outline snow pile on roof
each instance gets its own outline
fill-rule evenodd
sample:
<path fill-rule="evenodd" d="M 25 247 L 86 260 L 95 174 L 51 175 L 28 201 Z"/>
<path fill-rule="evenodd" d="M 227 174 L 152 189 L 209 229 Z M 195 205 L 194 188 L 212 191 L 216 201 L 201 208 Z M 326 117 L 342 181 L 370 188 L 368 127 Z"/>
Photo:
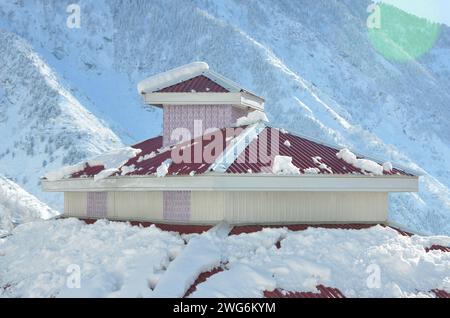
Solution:
<path fill-rule="evenodd" d="M 339 151 L 336 155 L 339 159 L 341 159 L 357 168 L 361 169 L 364 172 L 371 173 L 377 175 L 383 175 L 383 166 L 371 160 L 365 159 L 358 159 L 355 154 L 350 151 L 349 149 L 345 148 Z"/>
<path fill-rule="evenodd" d="M 396 230 L 381 226 L 358 230 L 312 228 L 302 231 L 290 231 L 286 228 L 268 229 L 253 233 L 227 236 L 225 231 L 221 234 L 192 234 L 184 237 L 189 240 L 187 246 L 178 233 L 161 231 L 153 226 L 148 228 L 133 227 L 126 223 L 102 221 L 89 225 L 75 219 L 63 219 L 28 223 L 16 227 L 11 235 L 0 241 L 0 297 L 154 297 L 169 294 L 173 296 L 184 295 L 189 283 L 195 281 L 200 271 L 207 271 L 220 263 L 224 270 L 215 274 L 199 285 L 189 297 L 262 297 L 264 290 L 270 291 L 276 289 L 295 292 L 316 291 L 316 286 L 320 284 L 338 289 L 347 297 L 400 297 L 423 296 L 434 297 L 432 289 L 450 290 L 450 253 L 434 250 L 427 252 L 426 248 L 436 244 L 450 246 L 450 237 L 441 236 L 429 237 L 414 236 L 410 237 L 400 235 Z M 81 288 L 68 288 L 66 284 L 68 276 L 66 270 L 74 265 L 81 266 Z"/>
<path fill-rule="evenodd" d="M 0 176 L 0 237 L 8 234 L 13 228 L 15 224 L 20 224 L 38 219 L 48 219 L 60 214 L 40 201 L 35 197 L 24 190 L 12 181 Z"/>
<path fill-rule="evenodd" d="M 303 169 L 303 172 L 306 174 L 318 174 L 320 173 L 320 169 L 318 168 L 305 168 L 307 169 Z"/>
<path fill-rule="evenodd" d="M 286 139 L 283 144 L 287 147 L 291 147 L 291 145 L 290 141 Z"/>
<path fill-rule="evenodd" d="M 124 147 L 106 153 L 87 160 L 87 161 L 70 166 L 67 166 L 55 171 L 47 173 L 45 176 L 46 180 L 53 181 L 69 178 L 73 174 L 83 170 L 88 165 L 92 167 L 95 166 L 103 166 L 105 169 L 95 176 L 93 180 L 98 181 L 110 176 L 115 173 L 119 171 L 119 168 L 125 164 L 128 160 L 138 155 L 141 151 L 140 149 L 136 149 L 131 147 Z"/>
<path fill-rule="evenodd" d="M 259 122 L 263 121 L 264 122 L 268 122 L 268 119 L 265 113 L 257 110 L 256 110 L 249 113 L 245 116 L 238 118 L 235 125 L 238 126 L 244 126 L 253 124 Z"/>
<path fill-rule="evenodd" d="M 150 159 L 155 157 L 156 156 L 156 152 L 152 151 L 152 152 L 147 154 L 143 156 L 140 156 L 137 161 L 137 163 L 139 163 Z"/>
<path fill-rule="evenodd" d="M 209 70 L 208 64 L 204 62 L 194 62 L 165 72 L 152 76 L 138 83 L 138 90 L 139 94 L 144 93 L 150 93 L 175 84 L 182 81 L 199 75 L 204 72 Z"/>
<path fill-rule="evenodd" d="M 161 165 L 157 168 L 156 175 L 158 177 L 164 177 L 167 175 L 169 167 L 171 166 L 172 162 L 172 160 L 170 159 L 166 159 L 165 161 L 161 163 Z"/>
<path fill-rule="evenodd" d="M 319 156 L 314 156 L 316 157 L 312 157 L 313 162 L 317 165 L 319 169 L 326 170 L 328 173 L 332 174 L 333 172 L 331 168 L 326 164 L 322 162 L 322 158 Z"/>
<path fill-rule="evenodd" d="M 300 174 L 300 170 L 292 163 L 292 157 L 286 156 L 282 156 L 278 155 L 274 157 L 274 158 L 272 166 L 272 171 L 274 174 L 283 175 L 291 175 Z"/>
<path fill-rule="evenodd" d="M 393 170 L 393 167 L 391 162 L 385 162 L 384 164 L 383 162 L 382 168 L 383 166 L 383 171 L 390 172 Z"/>

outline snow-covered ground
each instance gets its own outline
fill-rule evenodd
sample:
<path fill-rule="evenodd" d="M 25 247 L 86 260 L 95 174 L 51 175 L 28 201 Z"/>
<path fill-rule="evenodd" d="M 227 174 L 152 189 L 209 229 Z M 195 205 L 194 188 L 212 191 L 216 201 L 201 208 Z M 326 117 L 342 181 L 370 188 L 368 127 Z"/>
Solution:
<path fill-rule="evenodd" d="M 263 292 L 278 289 L 285 291 L 317 291 L 316 286 L 321 284 L 339 289 L 346 297 L 434 297 L 432 289 L 450 290 L 450 253 L 433 250 L 428 252 L 424 249 L 436 244 L 447 246 L 450 244 L 450 237 L 401 236 L 396 230 L 380 226 L 359 230 L 312 228 L 302 231 L 290 231 L 285 228 L 272 229 L 268 228 L 251 234 L 228 235 L 229 227 L 222 225 L 202 234 L 180 235 L 174 232 L 165 232 L 155 227 L 143 228 L 117 222 L 101 221 L 88 225 L 76 219 L 36 221 L 17 226 L 11 235 L 0 241 L 0 297 L 141 297 L 184 296 L 199 274 L 220 266 L 224 269 L 198 285 L 188 297 L 263 297 Z"/>
<path fill-rule="evenodd" d="M 0 175 L 0 237 L 9 234 L 16 224 L 20 224 L 38 219 L 49 219 L 58 215 L 59 213 L 40 201 L 35 197 L 28 193 L 15 183 L 8 179 Z"/>

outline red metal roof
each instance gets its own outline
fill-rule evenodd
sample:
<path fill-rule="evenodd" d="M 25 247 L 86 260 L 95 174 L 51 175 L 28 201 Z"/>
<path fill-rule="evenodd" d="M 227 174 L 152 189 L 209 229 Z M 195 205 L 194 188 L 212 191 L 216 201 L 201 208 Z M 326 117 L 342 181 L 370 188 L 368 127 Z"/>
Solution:
<path fill-rule="evenodd" d="M 433 289 L 432 291 L 436 296 L 438 298 L 443 298 L 450 299 L 450 293 L 447 292 L 443 290 L 439 289 Z"/>
<path fill-rule="evenodd" d="M 225 93 L 229 91 L 220 85 L 203 75 L 197 76 L 179 83 L 162 89 L 156 92 L 178 93 L 185 92 L 216 92 Z"/>
<path fill-rule="evenodd" d="M 340 159 L 335 155 L 340 151 L 330 146 L 282 131 L 276 128 L 266 127 L 259 134 L 241 153 L 233 163 L 227 168 L 226 172 L 236 174 L 257 173 L 272 173 L 272 163 L 276 155 L 292 157 L 292 162 L 303 173 L 306 168 L 318 168 L 321 174 L 331 174 L 326 168 L 320 167 L 312 158 L 320 156 L 320 162 L 326 165 L 335 174 L 364 174 L 364 172 Z M 155 174 L 159 166 L 168 159 L 174 160 L 168 170 L 168 175 L 187 175 L 191 173 L 200 174 L 208 172 L 210 167 L 224 150 L 215 148 L 218 137 L 225 149 L 229 148 L 232 139 L 240 134 L 247 127 L 229 127 L 162 149 L 163 140 L 161 136 L 146 140 L 131 147 L 141 149 L 141 153 L 127 162 L 124 166 L 134 166 L 133 171 L 122 175 L 148 175 Z M 93 177 L 105 168 L 101 166 L 87 166 L 84 170 L 73 174 L 72 178 L 83 177 Z M 413 175 L 395 168 L 390 172 L 384 172 L 385 175 Z M 173 157 L 177 154 L 180 159 L 178 161 Z M 209 155 L 206 159 L 204 153 Z M 113 175 L 118 176 L 121 172 Z"/>
<path fill-rule="evenodd" d="M 163 136 L 158 136 L 153 138 L 152 138 L 139 143 L 132 146 L 133 148 L 142 150 L 141 154 L 148 154 L 154 151 L 156 152 L 158 149 L 162 147 L 163 141 Z M 76 173 L 72 174 L 71 178 L 86 177 L 93 177 L 104 169 L 104 166 L 87 166 L 85 169 Z"/>
<path fill-rule="evenodd" d="M 315 287 L 320 291 L 318 293 L 314 292 L 287 292 L 282 290 L 276 289 L 273 291 L 264 291 L 264 296 L 267 298 L 346 298 L 339 289 L 335 288 L 327 287 L 323 285 L 319 285 Z"/>
<path fill-rule="evenodd" d="M 247 173 L 250 169 L 253 173 L 266 172 L 270 172 L 273 159 L 276 155 L 288 156 L 292 157 L 292 163 L 303 172 L 303 169 L 312 168 L 319 168 L 322 174 L 329 174 L 327 170 L 321 168 L 314 162 L 313 157 L 320 157 L 322 162 L 332 169 L 333 174 L 364 174 L 361 170 L 335 156 L 339 151 L 338 149 L 298 136 L 283 131 L 276 128 L 267 127 L 241 154 L 237 160 L 228 168 L 227 173 Z M 411 175 L 403 171 L 394 168 L 391 172 L 384 172 L 385 175 L 393 175 L 397 174 L 404 175 Z M 274 138 L 278 143 L 279 152 L 269 153 L 267 154 L 266 149 L 272 149 Z M 266 154 L 270 158 L 270 162 L 266 161 Z M 287 140 L 290 145 L 285 145 Z"/>
<path fill-rule="evenodd" d="M 199 174 L 205 173 L 216 159 L 222 152 L 213 152 L 214 144 L 217 138 L 222 138 L 221 143 L 227 147 L 232 139 L 242 132 L 244 128 L 237 129 L 227 128 L 222 129 L 193 139 L 188 141 L 177 144 L 161 151 L 153 157 L 139 162 L 139 158 L 149 154 L 153 151 L 144 148 L 140 154 L 134 158 L 130 159 L 124 166 L 135 165 L 135 170 L 125 175 L 148 175 L 156 173 L 157 168 L 167 159 L 174 159 L 173 153 L 189 159 L 181 162 L 173 162 L 168 169 L 168 175 L 188 175 L 192 172 Z M 203 153 L 208 153 L 209 157 L 204 156 Z M 142 149 L 138 145 L 133 147 Z"/>

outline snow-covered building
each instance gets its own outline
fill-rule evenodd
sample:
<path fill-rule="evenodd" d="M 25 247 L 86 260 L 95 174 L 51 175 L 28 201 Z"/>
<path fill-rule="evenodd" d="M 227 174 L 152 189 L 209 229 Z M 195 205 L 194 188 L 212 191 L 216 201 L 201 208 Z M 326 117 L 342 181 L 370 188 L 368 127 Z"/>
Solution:
<path fill-rule="evenodd" d="M 393 192 L 418 192 L 418 177 L 409 171 L 354 154 L 348 149 L 329 145 L 270 125 L 264 113 L 264 99 L 209 69 L 207 63 L 195 62 L 149 78 L 139 83 L 138 89 L 147 104 L 163 109 L 163 134 L 139 143 L 48 174 L 42 180 L 43 190 L 64 192 L 65 200 L 64 215 L 82 218 L 146 221 L 158 223 L 215 224 L 224 220 L 232 224 L 359 223 L 385 223 L 388 215 L 388 193 Z"/>

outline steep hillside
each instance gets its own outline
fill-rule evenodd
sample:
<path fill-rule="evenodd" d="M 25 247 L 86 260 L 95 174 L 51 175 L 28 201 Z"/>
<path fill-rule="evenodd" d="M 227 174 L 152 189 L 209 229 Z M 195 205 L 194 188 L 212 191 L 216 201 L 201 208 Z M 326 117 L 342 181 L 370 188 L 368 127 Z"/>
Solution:
<path fill-rule="evenodd" d="M 436 42 L 430 52 L 410 61 L 397 62 L 387 59 L 373 47 L 366 24 L 369 1 L 310 1 L 301 5 L 294 1 L 224 1 L 202 0 L 181 1 L 173 0 L 127 2 L 117 1 L 87 1 L 81 3 L 81 29 L 69 29 L 66 24 L 66 3 L 44 1 L 3 3 L 0 7 L 0 26 L 26 38 L 72 90 L 72 94 L 94 113 L 108 122 L 124 140 L 142 139 L 160 132 L 160 112 L 146 110 L 135 91 L 136 82 L 149 75 L 196 60 L 205 60 L 212 68 L 264 96 L 269 118 L 274 123 L 326 141 L 348 146 L 374 157 L 399 163 L 423 174 L 418 194 L 393 195 L 391 199 L 391 220 L 422 232 L 450 233 L 450 169 L 446 159 L 450 154 L 450 129 L 447 122 L 450 117 L 450 66 L 448 60 L 450 52 L 450 29 L 442 25 Z M 399 24 L 397 29 L 408 31 L 406 26 Z M 393 14 L 403 14 L 392 9 Z"/>
<path fill-rule="evenodd" d="M 15 224 L 19 224 L 38 219 L 48 219 L 57 215 L 58 215 L 58 212 L 52 209 L 25 191 L 12 181 L 0 176 L 0 237 L 10 232 Z"/>
<path fill-rule="evenodd" d="M 39 178 L 44 175 L 44 171 L 54 169 L 61 166 L 77 162 L 85 158 L 108 150 L 121 145 L 120 139 L 99 120 L 84 108 L 58 81 L 57 77 L 51 69 L 31 47 L 23 40 L 17 36 L 0 30 L 0 55 L 2 59 L 0 66 L 0 133 L 2 140 L 0 144 L 0 173 L 12 178 L 28 191 L 54 206 L 61 208 L 61 195 L 42 193 L 39 186 Z"/>

